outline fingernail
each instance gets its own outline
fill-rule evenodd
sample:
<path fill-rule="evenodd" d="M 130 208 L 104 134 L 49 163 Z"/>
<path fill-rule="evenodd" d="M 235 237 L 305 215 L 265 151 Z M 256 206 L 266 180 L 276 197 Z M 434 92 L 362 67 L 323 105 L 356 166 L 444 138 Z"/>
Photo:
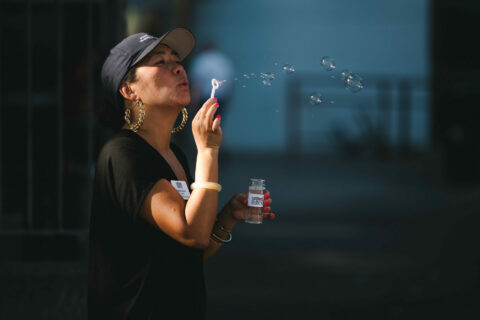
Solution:
<path fill-rule="evenodd" d="M 247 203 L 247 198 L 245 198 L 241 201 L 245 204 Z"/>
<path fill-rule="evenodd" d="M 216 117 L 220 119 L 221 118 L 220 114 L 216 114 L 218 115 Z"/>
<path fill-rule="evenodd" d="M 272 221 L 275 217 L 275 214 L 271 213 L 270 214 L 269 216 L 271 220 L 272 218 Z"/>
<path fill-rule="evenodd" d="M 265 206 L 265 211 L 269 211 L 270 209 L 271 208 L 267 206 L 266 208 Z"/>
<path fill-rule="evenodd" d="M 218 98 L 214 97 L 214 100 L 217 101 L 217 99 Z"/>
<path fill-rule="evenodd" d="M 215 102 L 215 106 L 219 106 L 219 105 L 218 101 L 216 104 Z"/>
<path fill-rule="evenodd" d="M 265 200 L 269 198 L 269 194 L 265 194 L 264 197 Z"/>

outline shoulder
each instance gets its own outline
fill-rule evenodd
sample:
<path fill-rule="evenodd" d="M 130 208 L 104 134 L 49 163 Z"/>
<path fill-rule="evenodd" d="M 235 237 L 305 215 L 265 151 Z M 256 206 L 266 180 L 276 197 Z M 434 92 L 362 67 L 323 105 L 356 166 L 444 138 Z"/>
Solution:
<path fill-rule="evenodd" d="M 125 130 L 121 130 L 106 142 L 101 151 L 102 154 L 114 154 L 118 152 L 131 152 L 141 147 L 139 139 L 135 133 Z"/>
<path fill-rule="evenodd" d="M 138 136 L 134 133 L 126 130 L 121 130 L 106 142 L 100 152 L 97 162 L 97 166 L 103 167 L 107 166 L 111 167 L 112 166 L 136 166 L 139 161 L 148 161 L 148 159 L 152 158 L 152 152 L 150 146 Z"/>
<path fill-rule="evenodd" d="M 99 156 L 103 157 L 121 156 L 123 157 L 131 155 L 142 155 L 147 154 L 152 152 L 151 148 L 146 141 L 145 141 L 135 133 L 128 130 L 121 130 L 106 142 L 101 151 Z"/>

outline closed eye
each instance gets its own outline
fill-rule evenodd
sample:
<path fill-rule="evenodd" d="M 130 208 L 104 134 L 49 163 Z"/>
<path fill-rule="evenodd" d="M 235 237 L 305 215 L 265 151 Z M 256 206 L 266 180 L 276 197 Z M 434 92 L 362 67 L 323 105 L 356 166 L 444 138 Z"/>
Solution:
<path fill-rule="evenodd" d="M 160 60 L 156 62 L 155 65 L 161 65 L 165 64 L 165 61 L 164 60 Z M 182 62 L 178 61 L 173 62 L 179 65 L 183 66 Z"/>

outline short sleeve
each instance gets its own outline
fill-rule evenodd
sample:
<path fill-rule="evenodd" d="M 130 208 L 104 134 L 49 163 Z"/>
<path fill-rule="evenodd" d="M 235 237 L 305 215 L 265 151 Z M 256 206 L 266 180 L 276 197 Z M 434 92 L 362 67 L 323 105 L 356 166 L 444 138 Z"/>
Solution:
<path fill-rule="evenodd" d="M 131 138 L 124 137 L 110 141 L 103 149 L 100 155 L 97 165 L 97 173 L 96 182 L 101 191 L 102 196 L 108 207 L 114 208 L 113 212 L 118 212 L 123 216 L 131 219 L 136 220 L 142 205 L 146 197 L 156 182 L 163 178 L 171 180 L 171 170 L 167 163 L 146 144 Z"/>

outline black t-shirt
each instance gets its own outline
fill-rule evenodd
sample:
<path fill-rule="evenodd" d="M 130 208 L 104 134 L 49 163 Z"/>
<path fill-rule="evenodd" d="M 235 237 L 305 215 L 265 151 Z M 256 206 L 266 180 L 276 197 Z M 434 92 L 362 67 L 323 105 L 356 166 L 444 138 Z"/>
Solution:
<path fill-rule="evenodd" d="M 97 163 L 90 226 L 88 290 L 88 307 L 89 319 L 205 319 L 205 291 L 202 256 L 204 251 L 183 245 L 148 223 L 139 216 L 140 209 L 145 198 L 155 183 L 161 179 L 178 180 L 169 165 L 159 153 L 142 138 L 130 130 L 120 130 L 101 150 Z M 171 148 L 184 168 L 190 185 L 192 181 L 185 156 L 178 147 L 172 144 Z"/>

